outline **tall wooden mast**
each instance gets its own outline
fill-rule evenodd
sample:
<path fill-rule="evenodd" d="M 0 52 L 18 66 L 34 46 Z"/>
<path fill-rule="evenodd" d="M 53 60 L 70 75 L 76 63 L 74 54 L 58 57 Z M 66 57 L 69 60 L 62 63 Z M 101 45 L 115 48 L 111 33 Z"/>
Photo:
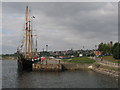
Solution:
<path fill-rule="evenodd" d="M 26 38 L 25 49 L 24 53 L 25 51 L 25 58 L 32 58 L 32 34 L 31 27 L 31 23 L 29 15 L 29 10 L 27 5 L 26 10 L 26 25 L 25 29 L 26 33 Z"/>

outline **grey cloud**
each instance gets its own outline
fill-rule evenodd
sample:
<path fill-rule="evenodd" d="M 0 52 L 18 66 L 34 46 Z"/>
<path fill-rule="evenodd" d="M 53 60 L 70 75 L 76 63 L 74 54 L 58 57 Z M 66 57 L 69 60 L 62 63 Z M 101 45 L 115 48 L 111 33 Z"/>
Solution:
<path fill-rule="evenodd" d="M 57 2 L 51 3 L 53 2 L 47 3 L 43 2 L 37 3 L 32 3 L 28 3 L 31 9 L 31 14 L 35 16 L 36 17 L 33 21 L 34 26 L 32 27 L 37 30 L 36 32 L 38 35 L 38 40 L 39 50 L 41 50 L 47 43 L 49 46 L 51 51 L 52 50 L 63 50 L 73 48 L 77 49 L 81 49 L 83 45 L 87 48 L 91 49 L 94 48 L 94 45 L 99 43 L 103 41 L 106 42 L 113 41 L 117 41 L 118 26 L 117 19 L 118 21 L 117 15 L 118 11 L 116 6 L 114 6 L 110 3 L 103 3 L 81 2 L 77 3 L 73 2 L 74 3 L 62 2 L 59 3 Z M 10 30 L 19 36 L 21 35 L 17 32 L 22 32 L 25 15 L 25 8 L 27 4 L 27 3 L 22 2 L 24 3 L 3 3 L 3 27 L 6 32 L 10 33 L 9 29 Z M 13 40 L 13 45 L 14 43 L 18 44 L 17 39 L 15 40 L 10 36 L 8 36 L 12 38 L 6 38 L 7 35 L 4 32 L 5 36 L 4 39 L 9 40 Z M 9 43 L 6 47 L 10 47 Z M 13 36 L 17 38 L 17 36 L 13 35 Z"/>

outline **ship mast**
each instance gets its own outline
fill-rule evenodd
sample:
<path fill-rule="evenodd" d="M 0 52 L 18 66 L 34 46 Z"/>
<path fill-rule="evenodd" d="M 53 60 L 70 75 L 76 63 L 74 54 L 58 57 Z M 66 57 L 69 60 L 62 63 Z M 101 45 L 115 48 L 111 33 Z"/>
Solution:
<path fill-rule="evenodd" d="M 29 15 L 29 10 L 27 5 L 26 10 L 26 19 L 25 30 L 26 32 L 25 36 L 26 40 L 25 45 L 25 52 L 24 50 L 25 54 L 24 52 L 25 58 L 32 58 L 32 36 L 31 23 Z"/>

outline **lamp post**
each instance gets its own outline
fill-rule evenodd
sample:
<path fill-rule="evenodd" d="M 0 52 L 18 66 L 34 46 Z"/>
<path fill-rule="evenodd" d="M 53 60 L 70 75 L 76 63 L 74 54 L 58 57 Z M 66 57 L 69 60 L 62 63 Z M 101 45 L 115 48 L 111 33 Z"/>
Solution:
<path fill-rule="evenodd" d="M 46 53 L 48 50 L 48 45 L 46 45 Z"/>
<path fill-rule="evenodd" d="M 42 49 L 44 53 L 44 48 L 42 48 Z"/>
<path fill-rule="evenodd" d="M 97 50 L 97 45 L 95 45 L 95 50 Z"/>
<path fill-rule="evenodd" d="M 83 45 L 83 51 L 85 47 Z"/>

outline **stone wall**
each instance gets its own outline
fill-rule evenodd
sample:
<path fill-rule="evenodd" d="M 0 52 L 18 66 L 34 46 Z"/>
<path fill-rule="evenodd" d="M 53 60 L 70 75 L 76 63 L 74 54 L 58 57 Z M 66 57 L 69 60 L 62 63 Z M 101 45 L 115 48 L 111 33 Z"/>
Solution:
<path fill-rule="evenodd" d="M 62 65 L 58 64 L 41 64 L 37 63 L 32 65 L 32 70 L 35 71 L 61 71 L 62 69 Z"/>
<path fill-rule="evenodd" d="M 88 67 L 92 64 L 85 64 L 73 63 L 65 63 L 67 64 L 62 64 L 63 70 L 90 70 Z"/>

